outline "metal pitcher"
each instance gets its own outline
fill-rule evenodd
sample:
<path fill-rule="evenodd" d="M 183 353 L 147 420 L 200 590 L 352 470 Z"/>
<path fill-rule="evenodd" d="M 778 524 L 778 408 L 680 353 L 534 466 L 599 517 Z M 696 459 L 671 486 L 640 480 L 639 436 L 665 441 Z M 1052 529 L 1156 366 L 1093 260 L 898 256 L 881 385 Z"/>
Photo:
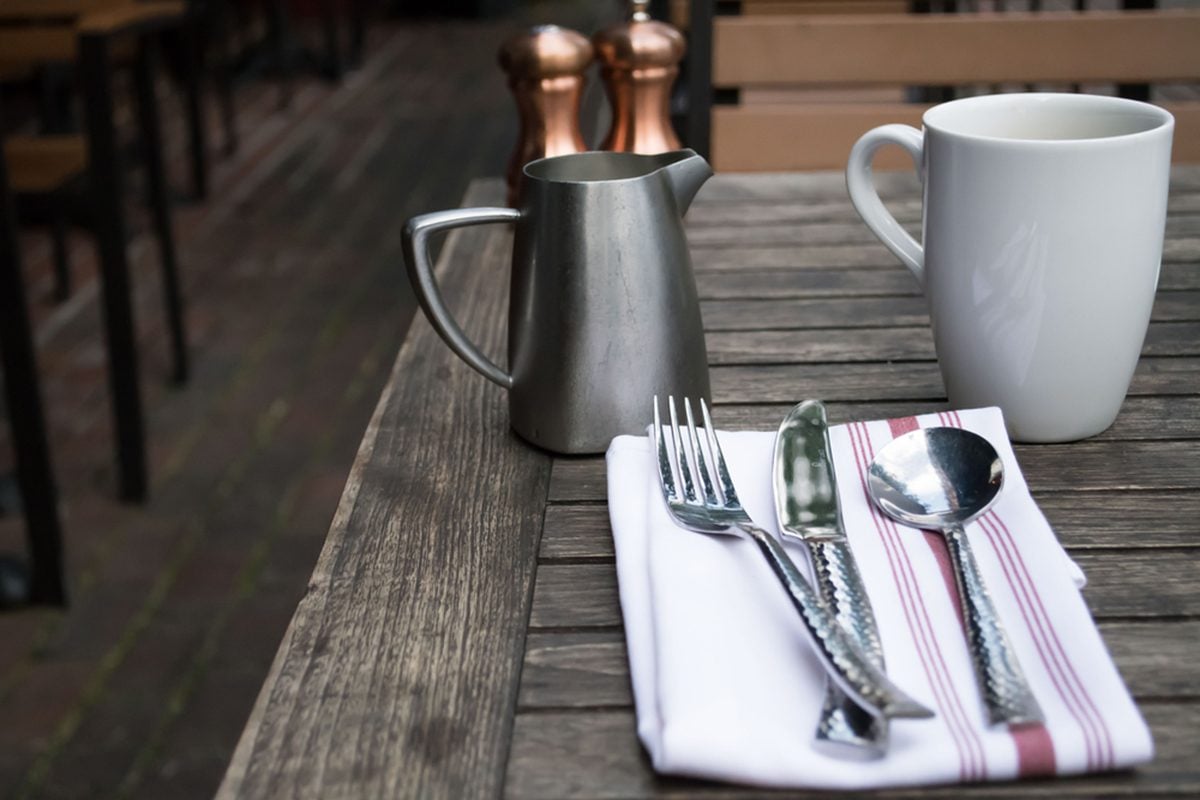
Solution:
<path fill-rule="evenodd" d="M 590 152 L 542 159 L 526 164 L 519 208 L 473 208 L 430 213 L 410 219 L 404 233 L 404 253 L 410 279 L 425 315 L 454 352 L 480 373 L 509 391 L 511 425 L 522 438 L 558 453 L 602 453 L 615 435 L 644 433 L 647 402 L 653 396 L 711 397 L 701 317 L 682 218 L 699 188 L 713 173 L 707 162 L 689 149 L 649 156 L 626 153 Z M 515 233 L 509 312 L 508 373 L 490 360 L 466 336 L 445 307 L 435 280 L 426 245 L 431 234 L 450 228 L 489 222 L 513 222 Z"/>

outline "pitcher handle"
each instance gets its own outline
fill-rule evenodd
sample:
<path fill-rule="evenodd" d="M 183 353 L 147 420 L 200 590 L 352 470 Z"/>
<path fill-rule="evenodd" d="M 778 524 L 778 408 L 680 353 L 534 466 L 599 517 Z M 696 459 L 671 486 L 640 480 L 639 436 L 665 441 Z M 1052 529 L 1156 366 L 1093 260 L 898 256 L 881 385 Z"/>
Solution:
<path fill-rule="evenodd" d="M 409 219 L 403 233 L 403 251 L 409 278 L 420 305 L 433 327 L 453 351 L 469 365 L 489 380 L 507 389 L 513 386 L 513 378 L 481 352 L 467 336 L 447 309 L 437 284 L 429 256 L 428 240 L 433 233 L 454 228 L 496 222 L 516 222 L 522 216 L 517 209 L 498 207 L 482 207 L 433 212 Z"/>
<path fill-rule="evenodd" d="M 876 151 L 885 144 L 895 144 L 904 148 L 912 158 L 919 178 L 924 181 L 922 170 L 924 141 L 922 132 L 910 126 L 901 124 L 888 124 L 868 131 L 853 146 L 846 169 L 846 181 L 851 202 L 870 230 L 909 268 L 923 288 L 924 284 L 924 254 L 922 246 L 900 225 L 886 208 L 879 196 L 873 182 L 872 160 Z"/>

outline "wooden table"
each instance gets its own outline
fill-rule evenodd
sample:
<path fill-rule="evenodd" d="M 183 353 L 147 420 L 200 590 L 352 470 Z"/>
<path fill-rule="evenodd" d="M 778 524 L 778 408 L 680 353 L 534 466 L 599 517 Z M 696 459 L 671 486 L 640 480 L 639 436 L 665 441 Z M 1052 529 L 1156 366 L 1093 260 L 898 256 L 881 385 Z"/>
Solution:
<path fill-rule="evenodd" d="M 606 507 L 603 458 L 555 458 L 525 445 L 508 430 L 505 396 L 449 353 L 423 318 L 415 321 L 362 444 L 325 547 L 233 758 L 219 797 L 520 797 L 756 796 L 755 790 L 654 776 L 636 738 Z M 1200 690 L 1200 580 L 1196 579 L 1200 520 L 1200 167 L 1176 170 L 1159 295 L 1145 349 L 1121 416 L 1108 432 L 1079 444 L 1017 447 L 1029 484 L 1062 540 L 1090 577 L 1086 596 L 1116 661 L 1155 733 L 1158 759 L 1136 772 L 1067 780 L 929 790 L 930 795 L 1143 795 L 1200 793 Z M 720 427 L 773 429 L 793 402 L 806 397 L 824 398 L 833 422 L 919 413 L 946 407 L 923 301 L 913 280 L 870 235 L 849 206 L 840 175 L 717 176 L 701 192 L 687 219 L 708 337 L 717 423 Z M 439 267 L 443 290 L 467 332 L 491 354 L 503 354 L 510 232 L 494 225 L 453 233 Z M 902 220 L 916 224 L 920 211 L 919 189 L 908 175 L 883 175 L 879 182 Z M 466 205 L 498 205 L 503 187 L 495 181 L 474 184 Z"/>

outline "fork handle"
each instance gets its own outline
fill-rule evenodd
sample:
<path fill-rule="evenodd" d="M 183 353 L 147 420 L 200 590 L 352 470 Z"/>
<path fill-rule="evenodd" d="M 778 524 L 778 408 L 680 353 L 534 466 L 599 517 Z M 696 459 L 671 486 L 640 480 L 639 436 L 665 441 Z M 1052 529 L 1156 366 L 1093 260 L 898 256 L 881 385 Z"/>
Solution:
<path fill-rule="evenodd" d="M 768 532 L 751 523 L 741 523 L 738 527 L 756 543 L 788 595 L 802 622 L 805 633 L 827 673 L 842 691 L 859 705 L 884 718 L 928 718 L 934 713 L 895 686 L 881 670 L 875 666 L 842 628 L 801 574 L 781 544 Z"/>

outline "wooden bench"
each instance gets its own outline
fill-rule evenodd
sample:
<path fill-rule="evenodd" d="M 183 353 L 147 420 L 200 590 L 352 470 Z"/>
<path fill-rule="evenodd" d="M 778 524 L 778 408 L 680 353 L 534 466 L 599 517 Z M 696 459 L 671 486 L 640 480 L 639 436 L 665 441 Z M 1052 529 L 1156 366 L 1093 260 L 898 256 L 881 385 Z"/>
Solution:
<path fill-rule="evenodd" d="M 691 65 L 699 74 L 711 68 L 710 86 L 717 90 L 737 89 L 741 97 L 735 105 L 710 105 L 712 92 L 699 89 L 703 77 L 693 74 L 691 96 L 698 100 L 689 120 L 688 143 L 709 154 L 716 169 L 734 171 L 841 168 L 855 139 L 869 128 L 892 121 L 918 125 L 927 104 L 906 101 L 905 87 L 934 85 L 984 91 L 1005 87 L 1200 82 L 1200 9 L 1015 12 L 971 12 L 952 14 L 877 13 L 877 0 L 845 0 L 833 14 L 829 3 L 812 0 L 758 0 L 743 3 L 741 16 L 711 16 L 713 3 L 693 3 L 690 23 L 694 50 L 712 54 L 708 65 L 698 55 Z M 1177 118 L 1175 161 L 1200 162 L 1200 101 L 1165 104 Z M 908 162 L 899 154 L 883 165 L 904 167 Z M 812 91 L 833 89 L 837 95 L 813 96 Z M 806 91 L 787 99 L 785 92 Z M 704 46 L 711 32 L 711 48 Z"/>

